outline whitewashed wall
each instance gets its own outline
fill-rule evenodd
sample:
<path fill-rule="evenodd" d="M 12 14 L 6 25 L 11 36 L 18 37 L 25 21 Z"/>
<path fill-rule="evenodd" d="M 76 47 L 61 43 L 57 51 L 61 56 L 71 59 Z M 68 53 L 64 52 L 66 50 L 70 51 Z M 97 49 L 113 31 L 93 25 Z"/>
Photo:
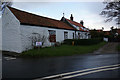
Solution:
<path fill-rule="evenodd" d="M 78 33 L 80 33 L 80 39 L 87 39 L 87 36 L 84 34 L 87 32 L 76 31 L 76 38 L 78 38 Z"/>
<path fill-rule="evenodd" d="M 21 53 L 22 49 L 21 51 L 21 41 L 20 32 L 20 28 L 19 30 L 20 25 L 19 21 L 17 19 L 8 8 L 6 8 L 3 15 L 2 20 L 2 50 L 15 52 L 20 53 Z"/>
<path fill-rule="evenodd" d="M 48 38 L 45 40 L 45 42 L 44 46 L 51 46 L 51 44 L 48 39 L 49 35 L 48 29 L 49 30 L 55 30 L 56 32 L 56 42 L 62 42 L 64 39 L 64 33 L 65 31 L 68 32 L 68 39 L 73 39 L 73 35 L 74 31 L 70 30 L 58 29 L 51 28 L 36 26 L 22 25 L 20 27 L 21 32 L 22 46 L 22 51 L 28 50 L 32 48 L 31 43 L 32 43 L 30 38 L 28 38 L 32 36 L 32 33 L 38 33 L 42 35 L 44 35 Z"/>
<path fill-rule="evenodd" d="M 0 11 L 0 50 L 2 50 L 2 13 Z"/>
<path fill-rule="evenodd" d="M 88 39 L 88 36 L 89 32 L 81 32 L 81 36 L 80 39 Z"/>
<path fill-rule="evenodd" d="M 104 36 L 103 40 L 107 42 L 108 42 L 108 38 L 105 38 Z"/>
<path fill-rule="evenodd" d="M 48 30 L 55 30 L 56 32 L 56 42 L 62 42 L 64 39 L 64 32 L 68 32 L 68 39 L 73 39 L 73 34 L 74 32 L 74 37 L 75 39 L 75 31 L 70 30 L 60 29 L 51 28 L 36 26 L 22 25 L 21 26 L 19 21 L 8 8 L 6 8 L 4 14 L 3 13 L 2 23 L 3 21 L 2 26 L 2 50 L 15 52 L 20 53 L 24 51 L 28 50 L 32 48 L 32 44 L 31 46 L 32 42 L 30 41 L 33 41 L 29 38 L 31 37 L 33 33 L 38 33 L 42 35 L 46 36 L 46 40 L 45 41 L 44 46 L 51 46 L 51 44 L 48 39 L 49 34 Z M 79 33 L 83 36 L 80 36 L 81 39 L 86 38 L 85 36 L 85 32 L 81 32 Z M 77 36 L 78 34 L 78 32 L 76 32 Z"/>

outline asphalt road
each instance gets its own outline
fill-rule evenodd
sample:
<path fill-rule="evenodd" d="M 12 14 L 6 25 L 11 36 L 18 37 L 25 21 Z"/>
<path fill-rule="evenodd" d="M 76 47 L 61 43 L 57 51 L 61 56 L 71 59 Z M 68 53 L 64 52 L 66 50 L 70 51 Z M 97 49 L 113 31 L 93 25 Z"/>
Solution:
<path fill-rule="evenodd" d="M 8 78 L 8 79 L 13 78 L 29 78 L 36 79 L 43 78 L 47 76 L 50 76 L 59 74 L 72 72 L 77 71 L 88 69 L 100 67 L 105 66 L 120 64 L 120 53 L 102 53 L 96 54 L 92 53 L 90 54 L 81 55 L 75 56 L 59 57 L 49 58 L 33 59 L 25 58 L 16 58 L 5 56 L 3 54 L 3 79 Z M 120 78 L 120 68 L 117 69 L 109 70 L 97 72 L 84 75 L 74 77 L 72 78 L 77 78 L 74 80 L 78 80 L 82 78 Z M 69 76 L 76 75 L 77 74 L 73 74 Z M 120 66 L 118 66 L 116 67 L 120 67 Z M 50 78 L 49 80 L 51 80 Z"/>

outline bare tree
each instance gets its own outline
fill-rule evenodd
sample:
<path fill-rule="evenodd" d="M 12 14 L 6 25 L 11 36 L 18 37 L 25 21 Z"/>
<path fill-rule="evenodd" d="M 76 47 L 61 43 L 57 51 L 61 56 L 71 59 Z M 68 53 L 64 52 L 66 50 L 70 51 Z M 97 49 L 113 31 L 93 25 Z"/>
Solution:
<path fill-rule="evenodd" d="M 104 30 L 104 27 L 102 27 L 102 30 Z"/>
<path fill-rule="evenodd" d="M 7 6 L 12 6 L 12 2 L 4 2 L 0 1 L 0 11 L 2 11 L 2 15 L 3 14 L 6 7 Z"/>
<path fill-rule="evenodd" d="M 102 12 L 101 11 L 101 15 L 104 15 L 107 19 L 106 18 L 105 22 L 109 22 L 113 20 L 115 20 L 117 22 L 115 23 L 119 25 L 120 23 L 120 0 L 115 0 L 111 2 L 105 2 L 103 3 L 107 5 L 106 6 Z"/>
<path fill-rule="evenodd" d="M 42 35 L 38 33 L 32 33 L 32 37 L 31 35 L 29 38 L 32 42 L 31 46 L 32 45 L 33 48 L 35 46 L 36 42 L 42 42 L 42 47 L 44 45 L 45 41 L 47 38 L 45 35 Z"/>

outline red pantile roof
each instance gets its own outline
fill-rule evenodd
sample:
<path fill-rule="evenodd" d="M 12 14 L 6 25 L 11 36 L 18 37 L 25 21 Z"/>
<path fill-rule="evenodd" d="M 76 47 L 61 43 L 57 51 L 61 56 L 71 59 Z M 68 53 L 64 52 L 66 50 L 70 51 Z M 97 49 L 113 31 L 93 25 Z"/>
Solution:
<path fill-rule="evenodd" d="M 80 27 L 84 27 L 84 26 L 77 22 L 67 19 L 67 21 L 71 22 L 70 23 Z"/>
<path fill-rule="evenodd" d="M 77 22 L 67 19 L 66 18 L 67 21 L 74 25 L 79 26 L 81 32 L 82 31 L 86 31 L 81 28 L 85 28 L 83 25 Z"/>
<path fill-rule="evenodd" d="M 40 16 L 30 13 L 23 11 L 10 7 L 8 7 L 11 11 L 16 17 L 20 22 L 22 24 L 34 25 L 38 26 L 42 26 L 46 27 L 44 26 L 49 27 L 53 28 L 52 27 L 54 28 L 58 28 L 65 29 L 76 30 L 65 23 L 61 21 L 49 18 L 41 16 Z"/>

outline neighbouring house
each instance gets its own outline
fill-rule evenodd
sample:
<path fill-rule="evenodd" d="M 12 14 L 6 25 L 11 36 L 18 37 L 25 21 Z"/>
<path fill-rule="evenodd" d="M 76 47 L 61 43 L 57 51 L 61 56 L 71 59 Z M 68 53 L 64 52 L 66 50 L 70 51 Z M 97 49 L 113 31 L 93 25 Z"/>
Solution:
<path fill-rule="evenodd" d="M 113 29 L 109 31 L 104 31 L 104 34 L 107 39 L 108 37 L 108 41 L 111 42 L 120 42 L 120 28 L 115 28 L 117 29 Z"/>
<path fill-rule="evenodd" d="M 62 21 L 70 26 L 75 29 L 75 33 L 73 33 L 73 38 L 78 39 L 86 39 L 90 38 L 90 36 L 89 29 L 83 26 L 83 23 L 85 22 L 81 21 L 80 23 L 76 22 L 73 20 L 74 18 L 72 14 L 71 15 L 70 19 L 68 19 L 63 16 L 61 19 L 61 21 Z"/>
<path fill-rule="evenodd" d="M 97 29 L 97 32 L 103 32 L 103 30 L 101 29 Z"/>
<path fill-rule="evenodd" d="M 120 28 L 117 28 L 112 30 L 115 30 L 116 33 L 114 34 L 120 35 Z"/>
<path fill-rule="evenodd" d="M 63 17 L 62 20 L 57 20 L 45 17 L 30 13 L 23 11 L 10 7 L 6 7 L 3 14 L 2 19 L 2 50 L 7 51 L 15 52 L 20 53 L 27 50 L 31 49 L 35 43 L 33 42 L 37 41 L 42 42 L 43 47 L 47 46 L 51 46 L 53 43 L 58 42 L 62 42 L 66 39 L 88 39 L 89 37 L 89 29 L 85 28 L 83 25 L 72 20 L 67 19 Z"/>
<path fill-rule="evenodd" d="M 117 31 L 120 36 L 120 29 L 117 30 Z"/>
<path fill-rule="evenodd" d="M 113 30 L 114 35 L 120 35 L 120 28 L 116 29 L 118 28 L 114 29 Z M 111 31 L 104 31 L 104 35 L 111 35 Z"/>
<path fill-rule="evenodd" d="M 91 31 L 90 29 L 91 38 L 100 38 L 104 37 L 104 33 L 102 29 L 99 29 L 95 30 L 97 29 L 92 29 Z"/>
<path fill-rule="evenodd" d="M 91 31 L 102 32 L 104 31 L 101 29 L 93 29 L 89 31 Z"/>
<path fill-rule="evenodd" d="M 104 35 L 110 35 L 110 31 L 104 31 Z"/>

